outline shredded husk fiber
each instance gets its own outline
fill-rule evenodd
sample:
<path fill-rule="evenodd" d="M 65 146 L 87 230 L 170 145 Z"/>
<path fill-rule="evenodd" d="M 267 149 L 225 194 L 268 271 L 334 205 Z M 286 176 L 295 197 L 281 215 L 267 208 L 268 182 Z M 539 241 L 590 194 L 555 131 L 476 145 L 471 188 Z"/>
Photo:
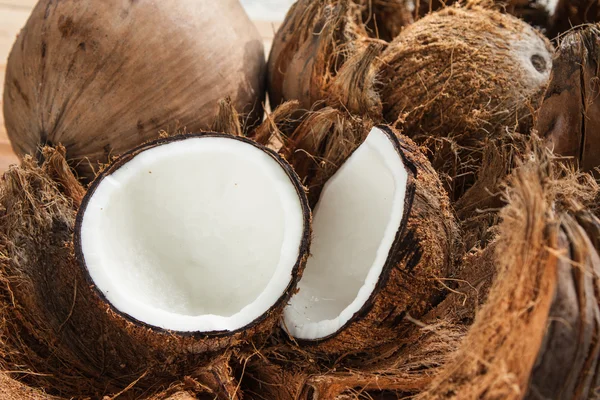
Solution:
<path fill-rule="evenodd" d="M 40 167 L 30 158 L 25 159 L 22 167 L 11 167 L 0 183 L 1 222 L 0 227 L 0 340 L 0 368 L 29 386 L 40 388 L 50 395 L 67 398 L 99 398 L 116 395 L 123 398 L 154 398 L 164 391 L 165 398 L 183 388 L 191 393 L 205 393 L 211 398 L 238 398 L 239 384 L 233 375 L 231 357 L 237 351 L 233 346 L 251 340 L 257 344 L 272 330 L 278 319 L 278 312 L 273 312 L 262 322 L 245 331 L 219 337 L 180 336 L 174 333 L 157 331 L 126 320 L 104 303 L 88 283 L 74 253 L 73 240 L 76 213 L 84 191 L 66 163 L 64 148 L 44 150 L 45 161 Z M 185 378 L 179 388 L 168 390 Z M 14 391 L 24 390 L 16 382 Z M 31 396 L 38 396 L 37 391 L 31 391 Z"/>

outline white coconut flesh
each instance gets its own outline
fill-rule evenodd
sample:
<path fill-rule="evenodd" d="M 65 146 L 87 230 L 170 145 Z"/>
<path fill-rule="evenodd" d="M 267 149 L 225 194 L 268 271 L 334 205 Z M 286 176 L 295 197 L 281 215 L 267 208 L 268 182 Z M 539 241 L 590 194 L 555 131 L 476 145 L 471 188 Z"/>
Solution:
<path fill-rule="evenodd" d="M 171 142 L 143 151 L 102 179 L 89 199 L 81 220 L 80 244 L 85 264 L 92 281 L 114 308 L 148 325 L 175 331 L 192 332 L 231 331 L 245 327 L 260 317 L 279 300 L 292 280 L 293 270 L 298 261 L 301 244 L 306 227 L 302 204 L 295 185 L 283 167 L 268 153 L 248 143 L 230 138 L 204 136 Z"/>
<path fill-rule="evenodd" d="M 394 138 L 379 128 L 374 128 L 365 141 L 348 159 L 325 185 L 313 214 L 313 237 L 310 256 L 296 294 L 291 299 L 284 312 L 284 327 L 292 336 L 300 339 L 313 340 L 327 337 L 339 331 L 368 301 L 381 277 L 392 246 L 403 221 L 408 181 L 408 172 L 394 144 Z"/>

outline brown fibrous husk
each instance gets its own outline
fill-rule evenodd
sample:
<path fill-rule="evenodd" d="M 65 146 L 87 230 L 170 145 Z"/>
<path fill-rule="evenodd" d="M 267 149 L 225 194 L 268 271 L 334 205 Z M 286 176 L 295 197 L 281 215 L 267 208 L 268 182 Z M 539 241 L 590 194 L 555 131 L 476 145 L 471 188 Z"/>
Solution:
<path fill-rule="evenodd" d="M 363 22 L 384 22 L 375 18 L 372 14 L 377 10 L 398 10 L 391 13 L 405 15 L 403 2 L 390 2 L 363 0 L 359 1 L 345 0 L 300 0 L 293 5 L 275 36 L 268 63 L 268 91 L 271 104 L 275 106 L 290 100 L 298 100 L 302 109 L 310 110 L 326 99 L 329 85 L 347 59 L 360 52 L 370 43 L 385 43 L 372 35 L 371 28 Z M 409 22 L 399 22 L 395 19 L 387 29 L 396 32 L 400 30 L 398 26 Z"/>
<path fill-rule="evenodd" d="M 600 346 L 598 342 L 599 314 L 597 294 L 600 263 L 598 249 L 590 239 L 596 237 L 599 231 L 579 222 L 587 219 L 589 225 L 599 226 L 596 218 L 582 208 L 592 194 L 589 189 L 579 184 L 579 177 L 553 166 L 540 150 L 529 153 L 530 161 L 518 168 L 511 176 L 509 188 L 506 193 L 508 204 L 502 211 L 494 258 L 496 273 L 487 301 L 477 312 L 475 320 L 464 340 L 446 367 L 419 399 L 458 398 L 498 399 L 549 398 L 587 398 L 594 395 L 598 377 L 597 354 Z M 561 190 L 569 186 L 572 190 L 566 198 Z"/>

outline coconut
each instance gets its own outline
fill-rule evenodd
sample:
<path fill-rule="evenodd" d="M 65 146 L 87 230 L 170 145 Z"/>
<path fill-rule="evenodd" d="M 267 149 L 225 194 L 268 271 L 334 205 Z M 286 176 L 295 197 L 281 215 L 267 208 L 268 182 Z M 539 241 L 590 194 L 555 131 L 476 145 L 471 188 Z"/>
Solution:
<path fill-rule="evenodd" d="M 388 127 L 381 126 L 372 129 L 363 144 L 352 150 L 350 155 L 323 187 L 314 210 L 314 245 L 297 293 L 293 296 L 284 312 L 283 329 L 307 350 L 315 353 L 342 354 L 364 351 L 407 335 L 413 325 L 409 322 L 411 317 L 418 318 L 427 312 L 444 297 L 444 287 L 439 282 L 453 274 L 458 233 L 449 205 L 436 174 L 414 144 Z M 329 142 L 332 148 L 343 140 Z M 320 134 L 318 130 L 313 130 L 314 137 Z"/>
<path fill-rule="evenodd" d="M 406 28 L 382 53 L 382 71 L 379 78 L 385 120 L 402 125 L 405 134 L 431 149 L 434 168 L 449 177 L 448 187 L 452 198 L 457 199 L 471 185 L 481 161 L 482 146 L 486 139 L 497 136 L 506 126 L 517 127 L 519 132 L 528 132 L 532 124 L 531 106 L 547 82 L 551 66 L 552 47 L 549 42 L 530 26 L 514 17 L 475 6 L 463 8 L 452 7 L 433 13 Z"/>
<path fill-rule="evenodd" d="M 553 66 L 551 80 L 538 113 L 538 119 L 536 128 L 540 135 L 546 139 L 548 146 L 555 152 L 568 158 L 584 171 L 591 171 L 600 165 L 596 153 L 600 139 L 600 103 L 598 99 L 598 50 L 600 46 L 600 30 L 594 25 L 570 33 L 561 39 Z"/>
<path fill-rule="evenodd" d="M 265 65 L 263 44 L 260 36 L 237 0 L 213 2 L 181 1 L 169 5 L 163 2 L 113 0 L 89 6 L 74 0 L 57 2 L 43 0 L 38 3 L 11 51 L 7 66 L 4 94 L 4 112 L 7 131 L 14 150 L 21 158 L 28 154 L 41 155 L 39 151 L 44 145 L 63 144 L 67 150 L 67 156 L 82 177 L 93 178 L 98 162 L 106 163 L 111 156 L 119 155 L 151 139 L 157 138 L 160 130 L 172 131 L 185 127 L 190 131 L 208 129 L 217 110 L 217 100 L 228 96 L 250 126 L 262 117 Z"/>
<path fill-rule="evenodd" d="M 523 21 L 489 8 L 471 4 L 465 7 L 449 7 L 431 14 L 404 28 L 391 43 L 373 38 L 373 32 L 353 2 L 298 2 L 277 35 L 276 43 L 269 60 L 269 94 L 274 104 L 287 99 L 298 99 L 302 107 L 308 109 L 329 106 L 378 122 L 394 124 L 408 136 L 429 147 L 434 168 L 441 173 L 452 200 L 457 200 L 473 183 L 480 168 L 484 141 L 504 135 L 507 127 L 512 132 L 528 133 L 533 124 L 533 110 L 539 101 L 549 76 L 553 49 L 547 39 Z M 370 7 L 375 18 L 383 3 L 377 2 Z M 409 8 L 405 2 L 387 2 Z"/>
<path fill-rule="evenodd" d="M 22 167 L 13 167 L 7 172 L 0 187 L 3 222 L 0 226 L 2 259 L 1 264 L 2 327 L 1 368 L 23 378 L 23 382 L 62 398 L 96 398 L 125 391 L 133 398 L 161 392 L 185 376 L 193 385 L 191 393 L 205 392 L 219 398 L 239 398 L 238 385 L 230 364 L 236 344 L 255 343 L 258 347 L 275 326 L 303 268 L 307 253 L 310 215 L 304 191 L 291 167 L 274 153 L 246 139 L 226 135 L 208 134 L 170 137 L 144 145 L 124 155 L 101 173 L 82 199 L 79 184 L 67 166 L 63 151 L 45 151 L 43 167 L 37 167 L 28 157 Z"/>

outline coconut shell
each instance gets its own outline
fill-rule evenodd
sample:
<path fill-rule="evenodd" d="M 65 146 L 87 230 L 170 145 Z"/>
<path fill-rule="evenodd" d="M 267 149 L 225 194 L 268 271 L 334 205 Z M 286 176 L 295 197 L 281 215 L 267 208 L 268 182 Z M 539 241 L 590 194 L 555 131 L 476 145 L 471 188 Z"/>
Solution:
<path fill-rule="evenodd" d="M 429 147 L 434 168 L 452 180 L 448 188 L 452 199 L 458 199 L 472 183 L 481 164 L 483 146 L 487 138 L 497 137 L 507 126 L 527 134 L 533 123 L 532 106 L 536 105 L 549 76 L 551 66 L 552 46 L 542 35 L 522 21 L 514 17 L 476 6 L 464 7 L 449 7 L 431 14 L 408 26 L 382 53 L 382 70 L 379 78 L 385 120 L 402 126 L 404 134 Z"/>
<path fill-rule="evenodd" d="M 548 147 L 558 154 L 563 155 L 583 170 L 590 171 L 599 166 L 597 152 L 600 147 L 600 102 L 598 98 L 600 91 L 598 84 L 599 70 L 600 31 L 595 24 L 572 32 L 562 38 L 558 47 L 558 53 L 553 63 L 551 81 L 545 94 L 539 113 L 536 127 L 540 135 L 546 139 Z"/>
<path fill-rule="evenodd" d="M 266 68 L 261 37 L 237 0 L 213 2 L 180 1 L 175 4 L 145 0 L 139 1 L 113 0 L 89 4 L 74 0 L 60 1 L 43 0 L 38 3 L 12 49 L 7 65 L 4 95 L 4 112 L 7 131 L 14 150 L 21 158 L 28 154 L 40 156 L 39 150 L 45 145 L 62 144 L 81 177 L 93 178 L 98 165 L 149 140 L 157 138 L 161 130 L 173 131 L 185 127 L 189 131 L 208 130 L 217 111 L 217 100 L 228 96 L 250 126 L 261 119 L 264 96 L 264 75 Z"/>
<path fill-rule="evenodd" d="M 86 204 L 87 198 L 81 199 L 82 189 L 65 162 L 64 149 L 44 150 L 46 160 L 40 168 L 27 157 L 22 167 L 11 167 L 0 184 L 0 202 L 2 213 L 0 228 L 0 249 L 4 256 L 0 262 L 0 292 L 2 345 L 0 349 L 0 369 L 14 373 L 27 384 L 44 390 L 49 394 L 69 398 L 100 398 L 104 395 L 113 395 L 125 390 L 133 398 L 161 392 L 186 375 L 195 385 L 191 393 L 207 393 L 213 398 L 238 398 L 238 384 L 229 365 L 234 345 L 262 340 L 278 322 L 279 315 L 287 299 L 286 295 L 259 321 L 247 329 L 232 333 L 215 333 L 203 335 L 183 335 L 144 326 L 121 315 L 101 298 L 90 282 L 76 255 L 77 246 L 73 243 L 78 203 Z"/>

